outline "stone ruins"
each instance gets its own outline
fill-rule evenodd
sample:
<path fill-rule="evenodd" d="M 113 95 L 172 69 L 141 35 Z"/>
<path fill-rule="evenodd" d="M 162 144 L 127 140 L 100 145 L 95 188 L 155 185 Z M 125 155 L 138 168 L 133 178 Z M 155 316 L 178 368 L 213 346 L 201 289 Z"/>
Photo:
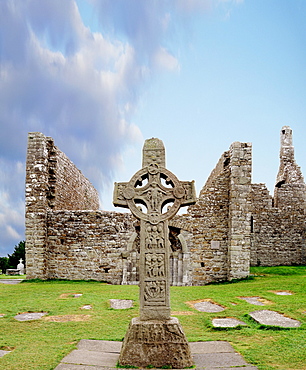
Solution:
<path fill-rule="evenodd" d="M 156 138 L 145 140 L 143 151 L 143 160 L 142 169 L 135 174 L 128 183 L 115 183 L 114 197 L 113 201 L 114 205 L 129 208 L 136 219 L 140 220 L 139 265 L 140 309 L 140 317 L 132 319 L 124 340 L 119 359 L 120 366 L 130 366 L 145 367 L 150 366 L 159 367 L 184 368 L 193 366 L 190 349 L 182 328 L 177 318 L 171 318 L 170 301 L 169 258 L 171 248 L 170 243 L 168 221 L 173 218 L 181 206 L 196 204 L 194 182 L 180 182 L 175 175 L 165 168 L 165 150 L 162 141 Z"/>
<path fill-rule="evenodd" d="M 169 222 L 169 275 L 171 285 L 202 285 L 212 282 L 248 277 L 250 265 L 274 266 L 279 265 L 297 265 L 306 263 L 306 230 L 305 226 L 306 186 L 300 169 L 295 162 L 291 128 L 285 125 L 281 131 L 280 164 L 273 197 L 265 185 L 251 183 L 252 157 L 252 144 L 235 142 L 224 152 L 200 193 L 195 204 L 189 206 L 186 214 L 174 216 Z M 52 138 L 39 133 L 29 133 L 26 169 L 26 267 L 28 279 L 90 279 L 117 284 L 139 284 L 140 234 L 141 221 L 132 214 L 99 210 L 99 200 L 97 191 L 62 151 L 56 147 Z M 154 187 L 151 191 L 152 202 L 158 203 L 159 196 Z M 158 236 L 150 241 L 155 245 L 159 243 Z M 152 232 L 158 234 L 158 229 L 152 227 Z M 143 207 L 141 200 L 137 206 Z"/>

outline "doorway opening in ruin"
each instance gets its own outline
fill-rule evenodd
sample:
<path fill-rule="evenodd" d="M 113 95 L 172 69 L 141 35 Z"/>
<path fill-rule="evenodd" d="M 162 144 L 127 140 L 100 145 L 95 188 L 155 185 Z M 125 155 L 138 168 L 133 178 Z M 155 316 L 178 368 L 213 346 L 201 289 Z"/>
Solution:
<path fill-rule="evenodd" d="M 171 285 L 178 286 L 188 285 L 189 259 L 189 255 L 186 241 L 179 228 L 169 226 L 169 238 L 171 247 L 170 256 L 170 281 Z M 135 228 L 135 231 L 130 238 L 127 245 L 127 249 L 126 253 L 123 253 L 123 269 L 122 284 L 133 285 L 137 285 L 139 282 L 139 267 L 140 245 L 140 228 L 138 224 Z"/>

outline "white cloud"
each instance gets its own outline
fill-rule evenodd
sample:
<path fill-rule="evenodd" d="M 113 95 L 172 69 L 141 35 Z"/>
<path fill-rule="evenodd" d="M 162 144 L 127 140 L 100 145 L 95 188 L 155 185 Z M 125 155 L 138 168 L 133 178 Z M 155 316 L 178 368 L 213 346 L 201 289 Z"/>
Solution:
<path fill-rule="evenodd" d="M 186 9 L 189 15 L 208 8 L 210 0 L 170 1 L 108 0 L 86 0 L 93 8 L 93 12 L 100 20 L 100 30 L 93 32 L 84 24 L 75 0 L 0 0 L 0 7 L 0 171 L 0 248 L 12 248 L 13 239 L 23 235 L 23 208 L 24 180 L 27 133 L 31 131 L 39 131 L 54 138 L 56 145 L 68 155 L 100 191 L 111 182 L 114 172 L 122 163 L 122 155 L 134 145 L 143 139 L 140 129 L 131 121 L 146 82 L 162 70 L 177 71 L 180 67 L 176 54 L 176 49 L 168 36 L 173 37 L 177 18 L 186 19 Z"/>
<path fill-rule="evenodd" d="M 179 61 L 164 48 L 160 47 L 156 52 L 154 59 L 155 65 L 159 68 L 163 70 L 174 71 L 178 71 L 180 68 Z"/>

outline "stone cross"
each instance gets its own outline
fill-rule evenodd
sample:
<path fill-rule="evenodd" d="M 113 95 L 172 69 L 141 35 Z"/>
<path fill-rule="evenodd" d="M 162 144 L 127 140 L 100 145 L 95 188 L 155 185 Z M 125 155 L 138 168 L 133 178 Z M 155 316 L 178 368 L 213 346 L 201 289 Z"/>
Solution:
<path fill-rule="evenodd" d="M 124 343 L 119 360 L 122 365 L 147 366 L 152 365 L 160 367 L 164 366 L 181 367 L 190 366 L 191 358 L 188 353 L 188 344 L 177 319 L 170 317 L 170 291 L 169 261 L 170 247 L 168 221 L 175 216 L 180 207 L 194 204 L 196 200 L 194 182 L 179 181 L 175 175 L 165 168 L 165 149 L 162 141 L 156 138 L 145 140 L 143 151 L 143 159 L 142 168 L 133 176 L 129 182 L 115 183 L 113 202 L 115 206 L 129 208 L 135 217 L 140 220 L 140 257 L 139 274 L 140 296 L 140 322 L 134 320 L 134 324 L 141 327 L 129 329 L 134 332 L 126 335 L 125 341 L 129 341 L 128 337 L 143 344 L 141 351 L 139 345 L 135 347 Z M 171 342 L 170 348 L 166 342 L 164 346 L 165 357 L 169 358 L 169 350 L 176 352 L 173 346 L 179 343 L 179 357 L 187 357 L 187 361 L 176 363 L 163 359 L 162 350 L 155 356 L 143 362 L 135 358 L 135 352 L 143 352 L 139 357 L 145 358 L 144 353 L 153 353 L 154 338 L 159 338 L 159 347 L 162 343 L 161 336 L 167 341 Z M 123 354 L 124 351 L 129 352 L 134 360 Z M 146 346 L 152 342 L 153 347 L 149 350 Z M 177 333 L 172 335 L 170 340 L 166 333 Z M 136 338 L 141 331 L 141 339 Z M 186 356 L 181 355 L 181 352 L 186 352 Z M 183 343 L 187 347 L 182 350 Z M 157 321 L 161 325 L 158 329 Z M 154 326 L 149 324 L 154 321 Z M 166 322 L 167 328 L 163 327 Z M 165 336 L 160 334 L 164 332 Z"/>
<path fill-rule="evenodd" d="M 114 198 L 113 205 L 129 208 L 135 217 L 140 219 L 140 264 L 139 268 L 140 290 L 140 320 L 161 319 L 170 319 L 170 302 L 169 287 L 170 283 L 169 266 L 170 243 L 169 239 L 168 220 L 172 218 L 182 206 L 186 206 L 195 203 L 195 197 L 194 182 L 180 182 L 175 175 L 165 168 L 165 149 L 162 141 L 154 138 L 145 141 L 143 152 L 143 166 L 127 183 L 115 183 Z"/>

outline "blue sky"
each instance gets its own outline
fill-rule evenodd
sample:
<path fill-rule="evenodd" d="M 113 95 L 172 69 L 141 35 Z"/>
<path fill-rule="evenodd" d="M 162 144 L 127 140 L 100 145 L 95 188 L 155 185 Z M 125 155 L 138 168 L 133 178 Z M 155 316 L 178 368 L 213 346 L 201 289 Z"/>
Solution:
<path fill-rule="evenodd" d="M 156 137 L 162 139 L 166 147 L 167 167 L 182 180 L 195 180 L 198 193 L 223 152 L 235 141 L 253 142 L 253 183 L 264 182 L 272 193 L 279 163 L 279 134 L 282 126 L 289 125 L 293 130 L 296 162 L 306 171 L 305 141 L 306 131 L 306 2 L 301 0 L 107 0 L 0 0 L 0 257 L 12 252 L 15 245 L 24 238 L 24 185 L 27 132 L 38 131 L 54 138 L 57 146 L 66 153 L 99 190 L 103 209 L 112 210 L 113 181 L 126 181 L 141 167 L 141 149 L 145 138 Z"/>

